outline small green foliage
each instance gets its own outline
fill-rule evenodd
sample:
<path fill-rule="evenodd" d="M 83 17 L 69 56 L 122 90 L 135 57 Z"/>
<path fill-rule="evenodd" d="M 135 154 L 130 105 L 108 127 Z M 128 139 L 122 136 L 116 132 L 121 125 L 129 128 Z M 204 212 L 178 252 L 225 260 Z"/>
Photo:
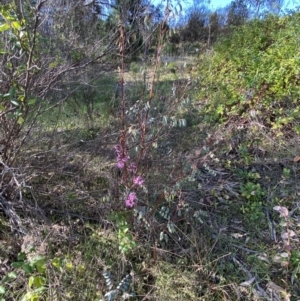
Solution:
<path fill-rule="evenodd" d="M 242 205 L 241 210 L 243 214 L 247 215 L 252 222 L 254 222 L 258 221 L 264 217 L 263 208 L 262 202 L 256 201 L 252 201 L 254 202 L 247 202 L 246 204 Z"/>
<path fill-rule="evenodd" d="M 299 279 L 300 275 L 300 251 L 295 249 L 296 250 L 292 250 L 290 260 L 290 265 L 292 272 L 292 281 L 297 280 Z"/>
<path fill-rule="evenodd" d="M 20 56 L 23 52 L 28 54 L 31 46 L 29 48 L 33 34 L 25 29 L 27 25 L 26 19 L 20 19 L 17 13 L 16 6 L 12 3 L 0 6 L 0 32 L 6 32 L 3 34 L 10 36 L 10 43 L 5 44 L 5 49 L 0 49 L 0 53 L 5 50 L 5 53 L 9 56 L 15 56 L 17 48 L 18 49 Z M 8 93 L 0 95 L 0 111 L 5 111 L 5 109 L 12 112 L 11 114 L 7 114 L 7 117 L 13 119 L 17 119 L 18 124 L 22 124 L 25 120 L 22 116 L 28 103 L 28 93 L 17 82 L 18 78 L 21 77 L 26 69 L 26 61 L 20 59 L 16 65 L 12 66 L 9 58 L 7 62 L 3 59 L 3 68 L 6 68 L 14 73 L 14 77 L 9 84 L 10 87 Z M 33 61 L 36 57 L 36 53 L 33 51 Z M 27 68 L 32 66 L 28 65 Z M 32 100 L 30 104 L 32 105 Z"/>
<path fill-rule="evenodd" d="M 140 71 L 140 67 L 136 62 L 132 62 L 130 65 L 130 71 L 135 74 L 139 72 Z"/>
<path fill-rule="evenodd" d="M 239 147 L 240 156 L 243 162 L 247 165 L 249 165 L 253 160 L 253 156 L 249 153 L 248 146 L 247 146 L 243 144 L 242 143 Z"/>
<path fill-rule="evenodd" d="M 115 223 L 118 231 L 118 235 L 119 247 L 120 251 L 125 254 L 131 251 L 136 247 L 136 243 L 133 236 L 130 231 L 130 226 L 127 220 L 128 218 L 126 214 L 122 212 L 116 212 L 112 215 L 112 219 Z"/>
<path fill-rule="evenodd" d="M 292 250 L 291 255 L 290 262 L 292 269 L 298 268 L 299 269 L 298 271 L 300 274 L 300 251 L 295 249 L 296 250 Z"/>
<path fill-rule="evenodd" d="M 283 177 L 286 179 L 290 178 L 291 174 L 291 170 L 287 168 L 284 168 L 283 171 Z"/>
<path fill-rule="evenodd" d="M 256 184 L 252 182 L 247 182 L 246 184 L 241 186 L 240 191 L 241 189 L 241 195 L 247 199 L 246 203 L 242 205 L 241 210 L 243 214 L 247 214 L 250 218 L 252 221 L 256 221 L 264 217 L 263 208 L 263 198 L 265 195 L 265 193 L 259 183 Z"/>
<path fill-rule="evenodd" d="M 247 200 L 252 201 L 258 201 L 262 199 L 265 194 L 260 184 L 258 183 L 256 184 L 251 182 L 247 182 L 246 184 L 241 186 L 241 193 Z"/>
<path fill-rule="evenodd" d="M 27 278 L 28 276 L 28 287 L 24 295 L 22 296 L 21 301 L 35 301 L 39 300 L 41 296 L 46 289 L 47 278 L 46 275 L 46 258 L 38 256 L 28 259 L 26 253 L 22 252 L 18 254 L 18 260 L 12 264 L 13 271 L 7 273 L 0 283 L 2 283 L 2 295 L 10 296 L 14 292 L 10 292 L 9 286 L 5 287 L 6 284 L 12 284 L 12 282 L 17 281 L 20 276 L 18 271 L 22 270 Z"/>

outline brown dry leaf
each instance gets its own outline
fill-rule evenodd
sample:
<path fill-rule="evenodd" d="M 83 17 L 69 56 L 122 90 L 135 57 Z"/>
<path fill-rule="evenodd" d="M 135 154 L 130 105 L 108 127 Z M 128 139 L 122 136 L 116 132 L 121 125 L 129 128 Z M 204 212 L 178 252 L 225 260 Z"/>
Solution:
<path fill-rule="evenodd" d="M 272 209 L 278 212 L 279 212 L 281 217 L 287 217 L 289 213 L 288 209 L 286 207 L 281 206 L 277 206 L 273 207 L 274 208 Z"/>
<path fill-rule="evenodd" d="M 281 233 L 281 238 L 284 240 L 286 240 L 290 238 L 290 237 L 294 237 L 296 234 L 294 231 L 290 230 L 289 230 L 286 232 Z"/>
<path fill-rule="evenodd" d="M 293 161 L 296 163 L 300 162 L 300 156 L 296 156 Z"/>

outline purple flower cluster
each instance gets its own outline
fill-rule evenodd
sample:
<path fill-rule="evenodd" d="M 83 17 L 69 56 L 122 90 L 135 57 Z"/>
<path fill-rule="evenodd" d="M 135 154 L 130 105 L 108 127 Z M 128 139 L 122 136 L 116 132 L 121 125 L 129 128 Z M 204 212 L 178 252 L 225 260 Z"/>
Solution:
<path fill-rule="evenodd" d="M 135 164 L 134 162 L 130 164 L 128 168 L 128 169 L 131 173 L 135 174 L 137 170 L 137 167 L 136 162 Z"/>
<path fill-rule="evenodd" d="M 135 192 L 131 192 L 131 194 L 130 192 L 125 202 L 126 206 L 132 208 L 134 206 L 136 198 L 136 196 Z"/>
<path fill-rule="evenodd" d="M 117 145 L 114 147 L 117 154 L 117 167 L 121 169 L 124 168 L 124 167 L 126 163 L 130 158 L 127 153 L 123 150 L 122 149 L 121 145 Z"/>
<path fill-rule="evenodd" d="M 114 146 L 114 148 L 117 154 L 117 167 L 121 169 L 123 169 L 130 158 L 128 155 L 126 150 L 124 150 L 120 144 Z M 127 166 L 129 172 L 133 174 L 132 183 L 133 181 L 133 187 L 134 185 L 138 186 L 142 186 L 144 182 L 144 179 L 140 176 L 136 176 L 137 168 L 137 164 L 133 162 L 128 165 Z M 127 197 L 125 201 L 125 205 L 130 208 L 134 207 L 136 200 L 136 193 L 134 192 L 130 192 Z"/>
<path fill-rule="evenodd" d="M 137 176 L 133 178 L 133 183 L 138 186 L 142 186 L 144 182 L 144 180 L 141 176 Z"/>

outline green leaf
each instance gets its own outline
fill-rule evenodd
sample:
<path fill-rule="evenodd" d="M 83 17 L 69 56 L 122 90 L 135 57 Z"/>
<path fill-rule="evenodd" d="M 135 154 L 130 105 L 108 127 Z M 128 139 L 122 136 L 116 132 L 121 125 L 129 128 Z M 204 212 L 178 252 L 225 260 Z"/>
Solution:
<path fill-rule="evenodd" d="M 77 193 L 73 192 L 74 193 L 70 193 L 67 197 L 70 201 L 71 200 L 78 198 L 78 197 Z"/>
<path fill-rule="evenodd" d="M 21 124 L 19 125 L 23 124 L 24 120 L 25 119 L 21 116 L 19 117 L 17 122 L 19 123 L 17 124 Z"/>
<path fill-rule="evenodd" d="M 71 261 L 67 261 L 65 264 L 65 266 L 68 270 L 72 270 L 73 268 L 73 263 Z"/>
<path fill-rule="evenodd" d="M 15 96 L 16 88 L 15 87 L 11 87 L 9 91 L 9 95 L 11 100 L 13 100 L 14 96 Z"/>
<path fill-rule="evenodd" d="M 38 289 L 43 287 L 45 280 L 44 282 L 44 277 L 40 276 L 30 276 L 29 278 L 28 285 L 31 289 L 33 287 Z"/>
<path fill-rule="evenodd" d="M 38 301 L 39 295 L 33 292 L 28 292 L 22 297 L 21 301 Z"/>
<path fill-rule="evenodd" d="M 300 134 L 300 126 L 298 125 L 297 124 L 294 128 L 295 132 L 298 134 Z"/>
<path fill-rule="evenodd" d="M 11 272 L 7 274 L 10 279 L 16 279 L 17 278 L 17 274 L 15 272 Z"/>
<path fill-rule="evenodd" d="M 61 268 L 62 264 L 61 266 L 61 260 L 58 258 L 54 258 L 51 263 L 52 263 L 52 265 L 56 268 Z"/>
<path fill-rule="evenodd" d="M 34 105 L 36 103 L 37 99 L 36 98 L 32 98 L 28 100 L 28 105 Z"/>
<path fill-rule="evenodd" d="M 35 277 L 34 276 L 30 276 L 28 281 L 28 285 L 30 289 L 31 288 L 34 282 Z"/>
<path fill-rule="evenodd" d="M 25 273 L 29 274 L 33 273 L 34 269 L 29 263 L 27 263 L 23 265 L 22 268 L 25 272 Z"/>
<path fill-rule="evenodd" d="M 5 111 L 5 107 L 4 106 L 0 104 L 0 111 L 4 112 Z"/>
<path fill-rule="evenodd" d="M 8 275 L 5 275 L 3 279 L 1 281 L 2 283 L 6 283 L 9 279 Z"/>
<path fill-rule="evenodd" d="M 13 280 L 17 278 L 17 277 L 16 273 L 12 272 L 9 273 L 5 275 L 5 277 L 0 281 L 3 283 L 10 282 L 8 281 Z"/>
<path fill-rule="evenodd" d="M 46 260 L 43 258 L 40 259 L 35 262 L 35 264 L 36 268 L 39 273 L 41 273 L 41 274 L 45 272 L 46 268 Z"/>
<path fill-rule="evenodd" d="M 46 290 L 46 287 L 42 286 L 42 287 L 35 289 L 34 292 L 35 294 L 39 294 Z"/>
<path fill-rule="evenodd" d="M 11 100 L 11 103 L 15 105 L 15 106 L 19 106 L 19 103 L 15 100 Z"/>
<path fill-rule="evenodd" d="M 24 264 L 24 262 L 14 262 L 10 265 L 14 268 L 19 268 L 23 266 Z"/>
<path fill-rule="evenodd" d="M 1 286 L 0 287 L 0 295 L 6 294 L 5 293 L 5 287 Z"/>
<path fill-rule="evenodd" d="M 6 31 L 6 30 L 10 29 L 10 28 L 9 24 L 5 23 L 1 25 L 0 26 L 0 32 Z"/>
<path fill-rule="evenodd" d="M 22 113 L 20 109 L 17 109 L 14 114 L 16 116 L 14 117 L 18 117 L 22 116 Z"/>
<path fill-rule="evenodd" d="M 19 21 L 14 21 L 13 23 L 12 21 L 12 26 L 16 29 L 18 30 L 22 27 Z"/>
<path fill-rule="evenodd" d="M 25 252 L 20 252 L 18 255 L 17 259 L 19 260 L 17 261 L 24 261 L 28 258 L 27 257 Z"/>
<path fill-rule="evenodd" d="M 38 301 L 39 297 L 38 295 L 34 294 L 30 299 L 30 301 Z"/>
<path fill-rule="evenodd" d="M 42 288 L 44 284 L 44 277 L 40 276 L 36 276 L 35 278 L 34 276 L 34 286 L 37 288 Z"/>

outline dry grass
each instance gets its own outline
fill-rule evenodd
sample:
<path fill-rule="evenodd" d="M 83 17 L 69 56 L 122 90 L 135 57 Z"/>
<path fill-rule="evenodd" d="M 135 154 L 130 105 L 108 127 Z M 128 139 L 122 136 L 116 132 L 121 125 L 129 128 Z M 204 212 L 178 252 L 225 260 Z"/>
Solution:
<path fill-rule="evenodd" d="M 248 300 L 294 300 L 300 293 L 298 277 L 300 273 L 299 232 L 300 215 L 299 192 L 300 165 L 292 160 L 300 151 L 297 138 L 279 140 L 266 131 L 256 131 L 252 127 L 237 129 L 235 124 L 213 128 L 201 123 L 196 126 L 168 131 L 162 140 L 168 151 L 164 152 L 159 148 L 153 150 L 150 160 L 145 162 L 145 176 L 147 192 L 143 193 L 140 205 L 136 208 L 139 212 L 151 208 L 150 215 L 145 214 L 140 220 L 127 213 L 131 233 L 136 246 L 125 255 L 119 249 L 118 227 L 112 216 L 113 212 L 122 211 L 123 203 L 118 198 L 120 176 L 115 166 L 115 155 L 112 149 L 118 138 L 117 120 L 91 134 L 84 127 L 58 131 L 36 130 L 29 139 L 19 160 L 26 175 L 26 183 L 33 188 L 24 193 L 24 201 L 41 210 L 23 215 L 22 219 L 28 230 L 27 235 L 17 240 L 10 233 L 2 216 L 0 229 L 2 245 L 1 249 L 0 276 L 16 271 L 17 278 L 0 285 L 6 287 L 5 300 L 18 300 L 34 288 L 27 285 L 29 277 L 42 276 L 46 290 L 39 294 L 37 300 L 100 300 L 108 290 L 101 272 L 106 269 L 113 272 L 117 283 L 129 272 L 133 272 L 133 282 L 130 288 L 136 292 L 135 300 Z M 276 258 L 285 252 L 281 233 L 283 228 L 280 217 L 272 210 L 276 204 L 289 208 L 289 228 L 296 234 L 291 241 L 292 252 L 279 263 Z M 18 261 L 17 254 L 22 251 L 28 255 L 25 262 L 31 263 L 37 255 L 45 259 L 45 271 L 34 270 L 28 274 L 21 268 L 14 268 L 11 264 Z M 259 184 L 263 192 L 260 199 L 242 196 L 242 189 L 248 182 Z M 170 218 L 166 219 L 159 212 L 163 205 L 169 208 Z M 168 241 L 159 239 L 162 232 L 167 234 Z M 168 222 L 173 222 L 174 231 L 168 231 Z M 42 216 L 36 212 L 44 212 Z"/>

